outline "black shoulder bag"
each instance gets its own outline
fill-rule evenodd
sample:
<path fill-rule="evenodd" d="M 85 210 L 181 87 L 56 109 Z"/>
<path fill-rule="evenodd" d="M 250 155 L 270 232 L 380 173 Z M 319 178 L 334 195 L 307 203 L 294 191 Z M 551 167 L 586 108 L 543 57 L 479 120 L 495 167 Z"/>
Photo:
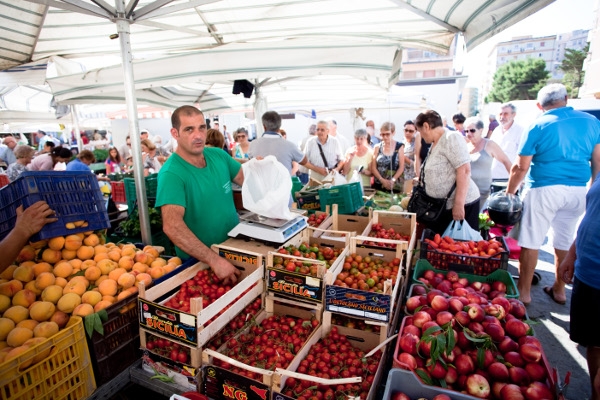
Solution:
<path fill-rule="evenodd" d="M 408 211 L 416 214 L 417 221 L 421 223 L 430 223 L 437 220 L 446 208 L 446 204 L 448 199 L 456 188 L 456 180 L 445 198 L 434 198 L 426 194 L 424 175 L 425 162 L 428 160 L 430 149 L 428 155 L 421 166 L 419 184 L 413 187 L 413 190 L 407 208 Z"/>
<path fill-rule="evenodd" d="M 322 147 L 320 143 L 317 143 L 320 153 L 321 156 L 324 162 L 324 164 L 326 169 L 329 170 L 329 167 L 323 151 Z"/>

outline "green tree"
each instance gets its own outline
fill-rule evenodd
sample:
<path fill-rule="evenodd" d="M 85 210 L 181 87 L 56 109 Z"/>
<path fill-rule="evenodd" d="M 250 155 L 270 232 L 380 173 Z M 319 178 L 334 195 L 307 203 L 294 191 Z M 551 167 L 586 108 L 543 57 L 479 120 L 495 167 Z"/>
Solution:
<path fill-rule="evenodd" d="M 550 75 L 546 69 L 546 64 L 543 59 L 535 58 L 531 58 L 521 61 L 512 61 L 499 67 L 494 75 L 492 91 L 486 97 L 485 102 L 507 102 L 513 100 L 529 100 L 536 99 L 538 91 L 545 85 Z"/>
<path fill-rule="evenodd" d="M 589 50 L 589 43 L 581 50 L 571 49 L 565 49 L 565 56 L 559 68 L 560 70 L 564 72 L 563 83 L 566 87 L 571 98 L 575 98 L 578 97 L 578 92 L 583 83 L 585 74 L 583 70 L 583 64 Z"/>

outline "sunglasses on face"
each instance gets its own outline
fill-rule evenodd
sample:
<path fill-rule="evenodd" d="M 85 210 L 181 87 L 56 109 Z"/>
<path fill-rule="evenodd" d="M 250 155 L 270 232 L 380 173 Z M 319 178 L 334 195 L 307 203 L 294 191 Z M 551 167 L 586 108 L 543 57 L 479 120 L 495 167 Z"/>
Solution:
<path fill-rule="evenodd" d="M 404 132 L 413 133 L 416 131 L 412 129 L 404 129 Z"/>
<path fill-rule="evenodd" d="M 381 133 L 379 134 L 383 137 L 385 136 L 389 136 L 392 134 L 390 133 Z"/>
<path fill-rule="evenodd" d="M 478 129 L 467 129 L 464 131 L 468 132 L 473 133 L 477 132 Z"/>

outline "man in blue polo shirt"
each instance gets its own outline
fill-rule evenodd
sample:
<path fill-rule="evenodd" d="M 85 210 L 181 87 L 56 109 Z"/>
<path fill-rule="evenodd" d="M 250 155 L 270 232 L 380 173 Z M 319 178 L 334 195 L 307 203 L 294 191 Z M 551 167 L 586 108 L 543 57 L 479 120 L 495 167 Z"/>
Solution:
<path fill-rule="evenodd" d="M 521 300 L 527 305 L 531 300 L 531 284 L 538 258 L 538 252 L 550 228 L 552 228 L 552 244 L 555 250 L 555 264 L 557 269 L 565 257 L 573 241 L 578 220 L 585 210 L 586 185 L 590 181 L 590 177 L 595 178 L 600 166 L 600 121 L 590 115 L 567 106 L 567 89 L 561 84 L 551 84 L 541 89 L 538 95 L 538 107 L 545 112 L 524 132 L 521 140 L 517 158 L 512 167 L 506 192 L 514 194 L 527 174 L 527 188 L 524 198 L 524 207 L 518 239 L 518 243 L 521 247 L 518 288 Z M 566 304 L 565 283 L 557 276 L 553 285 L 544 288 L 544 292 L 559 304 Z"/>

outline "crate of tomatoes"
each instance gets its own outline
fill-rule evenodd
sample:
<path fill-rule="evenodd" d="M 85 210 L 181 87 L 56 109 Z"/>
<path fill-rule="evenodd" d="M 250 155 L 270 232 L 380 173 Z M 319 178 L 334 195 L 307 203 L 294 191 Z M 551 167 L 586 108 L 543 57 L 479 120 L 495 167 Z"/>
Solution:
<path fill-rule="evenodd" d="M 448 236 L 442 236 L 428 229 L 424 229 L 422 237 L 420 255 L 420 259 L 426 259 L 434 268 L 444 270 L 451 270 L 478 275 L 488 275 L 496 270 L 500 269 L 507 270 L 508 266 L 509 251 L 506 243 L 503 237 L 496 237 L 489 240 L 471 241 L 473 240 L 455 240 Z"/>

